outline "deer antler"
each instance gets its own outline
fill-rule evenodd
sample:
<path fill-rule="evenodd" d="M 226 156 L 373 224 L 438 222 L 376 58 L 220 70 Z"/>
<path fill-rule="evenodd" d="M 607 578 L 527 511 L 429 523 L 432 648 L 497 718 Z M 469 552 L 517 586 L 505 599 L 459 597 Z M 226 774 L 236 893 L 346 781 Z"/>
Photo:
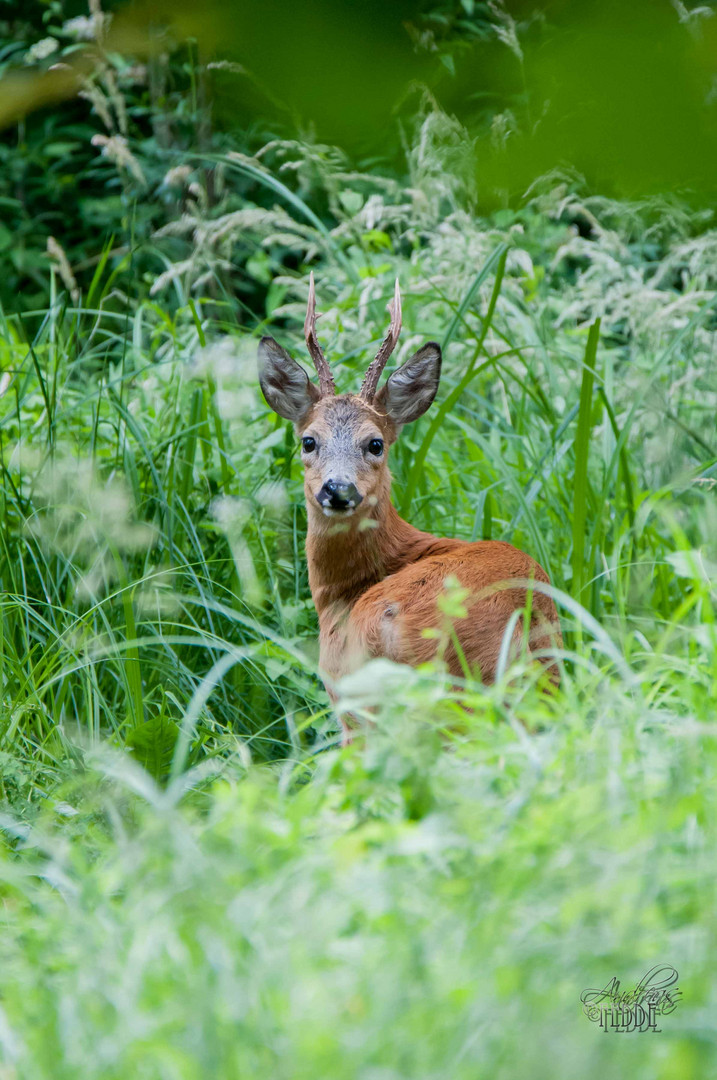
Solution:
<path fill-rule="evenodd" d="M 314 275 L 312 270 L 310 274 L 309 294 L 304 329 L 306 343 L 316 369 L 319 379 L 319 387 L 322 396 L 333 396 L 335 392 L 335 382 L 330 368 L 317 339 L 316 330 L 316 309 Z"/>
<path fill-rule="evenodd" d="M 373 400 L 380 376 L 390 356 L 394 350 L 399 338 L 402 322 L 401 302 L 399 282 L 397 277 L 395 284 L 394 296 L 388 307 L 391 317 L 389 331 L 374 359 L 369 366 L 362 385 L 359 396 L 369 403 Z"/>

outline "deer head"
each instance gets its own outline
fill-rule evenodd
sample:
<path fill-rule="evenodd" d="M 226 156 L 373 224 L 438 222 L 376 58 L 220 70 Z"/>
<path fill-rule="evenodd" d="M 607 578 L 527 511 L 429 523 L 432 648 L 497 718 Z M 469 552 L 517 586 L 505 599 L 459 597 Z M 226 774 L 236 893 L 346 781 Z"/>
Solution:
<path fill-rule="evenodd" d="M 266 401 L 277 414 L 293 421 L 302 446 L 302 458 L 305 468 L 305 491 L 310 515 L 315 518 L 371 513 L 387 499 L 390 481 L 387 465 L 388 449 L 403 425 L 422 416 L 435 398 L 440 378 L 441 352 L 438 343 L 428 342 L 390 376 L 383 387 L 377 391 L 380 376 L 397 343 L 401 327 L 401 304 L 398 280 L 390 307 L 390 330 L 367 371 L 358 395 L 336 394 L 333 376 L 316 336 L 315 286 L 311 273 L 305 329 L 306 344 L 317 371 L 320 386 L 313 384 L 302 367 L 271 337 L 261 338 L 258 355 L 260 385 Z"/>

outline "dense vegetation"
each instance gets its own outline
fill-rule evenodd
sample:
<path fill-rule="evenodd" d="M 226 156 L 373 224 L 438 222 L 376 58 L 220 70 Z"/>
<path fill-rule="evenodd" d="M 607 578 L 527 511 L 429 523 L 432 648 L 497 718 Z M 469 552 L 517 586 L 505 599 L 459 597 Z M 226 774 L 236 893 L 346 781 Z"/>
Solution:
<path fill-rule="evenodd" d="M 180 36 L 145 55 L 115 50 L 100 6 L 3 3 L 3 78 L 25 78 L 96 49 L 79 91 L 7 125 L 0 148 L 0 452 L 2 523 L 0 538 L 0 1077 L 466 1077 L 708 1077 L 715 1066 L 716 645 L 717 524 L 716 233 L 702 185 L 640 197 L 617 173 L 601 187 L 562 160 L 516 193 L 482 181 L 480 146 L 524 138 L 534 106 L 520 77 L 463 115 L 413 88 L 392 123 L 392 149 L 316 106 L 317 130 L 244 86 L 235 117 L 227 106 L 243 55 Z M 395 276 L 405 299 L 400 360 L 428 338 L 443 343 L 444 374 L 437 404 L 391 450 L 395 503 L 414 524 L 443 535 L 506 539 L 534 555 L 550 574 L 565 633 L 562 690 L 546 699 L 528 668 L 507 668 L 496 686 L 448 685 L 438 665 L 414 672 L 379 661 L 343 685 L 345 703 L 375 721 L 364 739 L 343 750 L 317 669 L 316 626 L 302 553 L 305 519 L 294 431 L 268 411 L 257 386 L 256 339 L 268 328 L 303 361 L 302 327 L 310 268 L 317 278 L 321 338 L 342 390 L 355 387 L 383 332 Z M 457 95 L 471 49 L 498 46 L 519 60 L 548 18 L 467 1 L 425 7 L 402 26 L 427 87 L 438 70 L 446 102 Z M 582 1013 L 580 992 L 618 977 L 627 989 L 658 962 L 678 968 L 683 997 L 657 1034 L 605 1034 Z M 712 16 L 678 6 L 669 16 L 692 43 Z M 448 589 L 445 617 L 460 613 L 461 597 Z"/>

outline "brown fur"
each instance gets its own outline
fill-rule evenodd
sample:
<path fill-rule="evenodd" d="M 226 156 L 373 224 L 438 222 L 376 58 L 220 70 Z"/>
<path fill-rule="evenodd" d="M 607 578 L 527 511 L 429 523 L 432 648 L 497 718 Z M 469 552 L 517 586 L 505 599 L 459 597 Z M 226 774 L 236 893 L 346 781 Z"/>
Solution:
<path fill-rule="evenodd" d="M 410 423 L 426 412 L 435 397 L 440 377 L 441 347 L 429 341 L 393 373 L 374 396 L 379 373 L 397 338 L 400 327 L 400 301 L 396 285 L 390 332 L 371 368 L 361 395 L 333 395 L 333 376 L 315 339 L 315 317 L 312 281 L 307 318 L 307 341 L 322 379 L 322 391 L 311 384 L 306 373 L 273 338 L 262 338 L 258 353 L 260 382 L 267 401 L 280 415 L 293 421 L 302 441 L 308 523 L 307 550 L 310 585 L 320 624 L 320 664 L 331 699 L 336 701 L 335 682 L 371 657 L 383 656 L 413 666 L 441 655 L 453 677 L 477 670 L 485 682 L 494 682 L 505 633 L 513 615 L 525 608 L 529 582 L 548 584 L 546 573 L 533 559 L 504 542 L 470 542 L 439 538 L 420 531 L 401 519 L 391 503 L 388 449 L 404 423 Z M 525 634 L 521 616 L 516 620 L 510 643 L 511 655 L 519 652 L 525 637 L 530 651 L 544 651 L 561 644 L 557 614 L 551 598 L 533 589 L 530 626 Z M 449 625 L 439 603 L 448 579 L 455 579 L 466 592 L 464 613 Z M 547 659 L 549 678 L 558 683 L 558 668 Z"/>
<path fill-rule="evenodd" d="M 464 674 L 462 659 L 488 683 L 494 680 L 504 632 L 512 613 L 526 606 L 526 587 L 510 585 L 511 580 L 548 582 L 548 576 L 534 560 L 507 543 L 495 541 L 468 542 L 425 534 L 402 519 L 391 504 L 387 449 L 398 433 L 392 421 L 381 409 L 380 393 L 373 407 L 352 395 L 324 398 L 313 404 L 298 426 L 301 436 L 309 434 L 323 446 L 325 455 L 305 455 L 305 488 L 308 516 L 307 553 L 310 585 L 320 624 L 320 665 L 333 699 L 333 683 L 371 657 L 383 656 L 413 666 L 435 658 L 439 639 L 422 635 L 424 629 L 442 630 L 446 621 L 437 604 L 447 578 L 454 577 L 468 592 L 465 617 L 454 620 L 460 653 L 450 644 L 443 657 L 452 676 Z M 350 475 L 364 501 L 350 517 L 327 517 L 315 499 L 326 479 L 332 452 L 336 461 L 351 456 Z M 534 590 L 529 645 L 538 651 L 562 644 L 554 601 Z M 378 462 L 360 450 L 375 435 L 385 439 L 386 451 Z M 518 651 L 524 635 L 520 619 L 513 634 L 512 649 Z M 557 682 L 557 669 L 552 665 L 549 675 Z"/>

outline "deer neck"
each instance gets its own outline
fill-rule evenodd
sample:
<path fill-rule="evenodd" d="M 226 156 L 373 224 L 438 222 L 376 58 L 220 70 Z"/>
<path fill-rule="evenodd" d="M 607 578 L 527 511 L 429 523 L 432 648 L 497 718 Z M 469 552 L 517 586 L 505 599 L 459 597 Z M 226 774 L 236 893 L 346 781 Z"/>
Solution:
<path fill-rule="evenodd" d="M 388 498 L 379 502 L 368 518 L 364 515 L 351 517 L 344 521 L 324 517 L 319 509 L 309 505 L 306 548 L 311 592 L 320 619 L 326 612 L 349 607 L 374 584 L 422 556 L 435 543 L 436 537 L 417 529 L 401 518 Z"/>

